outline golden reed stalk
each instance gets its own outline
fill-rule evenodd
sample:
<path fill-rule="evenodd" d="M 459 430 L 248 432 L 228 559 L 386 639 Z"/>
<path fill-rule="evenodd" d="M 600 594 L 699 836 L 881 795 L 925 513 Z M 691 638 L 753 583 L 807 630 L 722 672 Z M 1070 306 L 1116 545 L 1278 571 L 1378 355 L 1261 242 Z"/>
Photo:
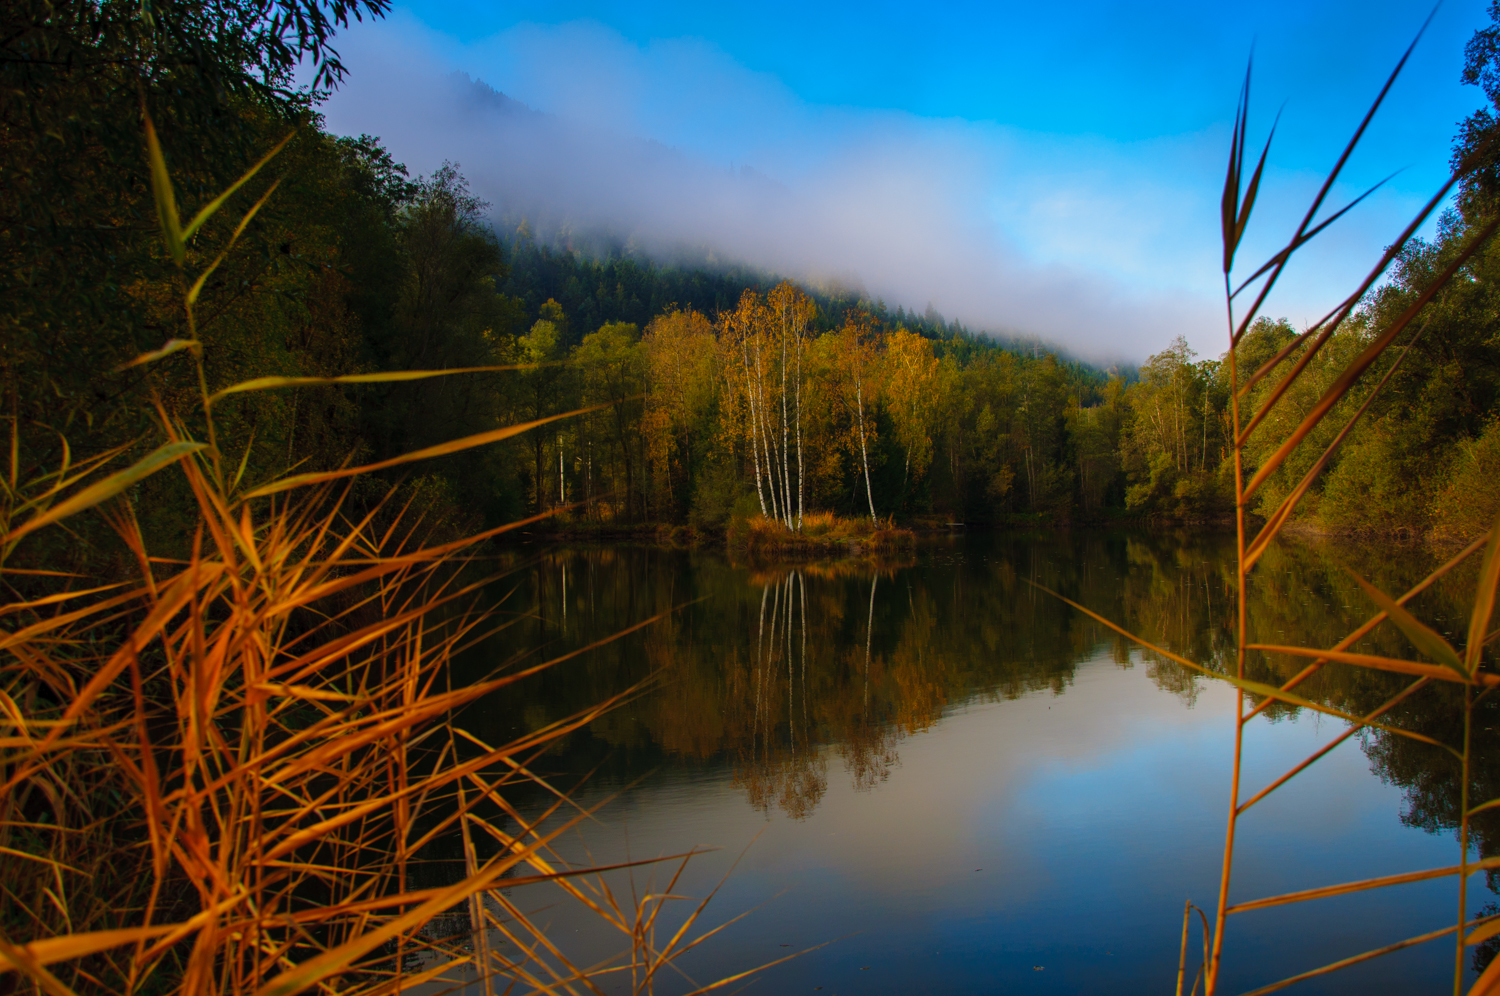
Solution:
<path fill-rule="evenodd" d="M 1452 935 L 1456 945 L 1451 991 L 1462 994 L 1465 949 L 1500 934 L 1500 916 L 1468 920 L 1467 887 L 1473 874 L 1500 867 L 1500 859 L 1470 860 L 1470 820 L 1476 813 L 1500 806 L 1500 799 L 1474 803 L 1469 794 L 1472 777 L 1471 727 L 1476 705 L 1500 686 L 1500 677 L 1484 659 L 1484 650 L 1500 633 L 1491 630 L 1500 571 L 1500 522 L 1400 597 L 1393 599 L 1356 575 L 1355 579 L 1380 611 L 1330 649 L 1249 643 L 1247 581 L 1258 562 L 1394 372 L 1422 329 L 1413 323 L 1500 227 L 1500 218 L 1474 230 L 1463 247 L 1398 316 L 1381 328 L 1333 378 L 1311 409 L 1269 448 L 1270 455 L 1252 467 L 1248 443 L 1327 343 L 1353 317 L 1362 300 L 1458 183 L 1489 149 L 1488 142 L 1471 153 L 1385 252 L 1355 292 L 1254 372 L 1237 369 L 1237 349 L 1275 284 L 1299 249 L 1375 189 L 1317 222 L 1331 189 L 1416 45 L 1415 40 L 1396 66 L 1285 246 L 1237 285 L 1230 280 L 1236 253 L 1252 213 L 1271 138 L 1252 171 L 1246 172 L 1249 73 L 1240 96 L 1222 202 L 1223 267 L 1228 318 L 1237 520 L 1237 653 L 1234 673 L 1225 674 L 1153 645 L 1074 602 L 1075 607 L 1158 656 L 1236 687 L 1235 746 L 1219 888 L 1212 926 L 1201 912 L 1204 954 L 1189 992 L 1217 996 L 1231 915 L 1438 878 L 1454 878 L 1458 916 L 1454 924 L 1339 959 L 1253 990 L 1259 996 L 1412 946 Z M 1439 747 L 1459 763 L 1461 788 L 1458 864 L 1230 903 L 1239 820 L 1245 813 L 1355 733 L 1369 728 Z M 1348 723 L 1347 731 L 1242 801 L 1242 766 L 1247 725 L 1275 701 L 1334 716 Z M 1328 666 L 1347 666 L 1407 675 L 1416 679 L 1366 715 L 1354 715 L 1297 694 L 1297 686 Z M 1465 644 L 1461 650 L 1411 614 L 1405 604 L 1483 549 Z M 1461 742 L 1451 743 L 1380 720 L 1397 705 L 1440 682 L 1463 686 Z M 1316 428 L 1333 416 L 1344 424 L 1253 536 L 1250 519 L 1255 493 L 1299 449 L 1310 444 Z M 1356 642 L 1384 622 L 1393 623 L 1426 661 L 1349 652 Z M 1256 652 L 1309 658 L 1307 666 L 1279 687 L 1247 678 L 1247 657 Z M 1500 994 L 1500 959 L 1495 960 L 1469 990 L 1470 996 Z M 1192 902 L 1184 907 L 1177 994 L 1184 993 Z M 1351 390 L 1384 362 L 1386 372 L 1351 413 Z M 1237 299 L 1248 291 L 1254 300 L 1237 313 Z"/>
<path fill-rule="evenodd" d="M 263 378 L 209 393 L 192 311 L 207 277 L 270 194 L 266 191 L 207 270 L 182 282 L 187 335 L 135 360 L 136 366 L 187 350 L 198 364 L 203 440 L 158 404 L 161 446 L 126 469 L 105 474 L 121 449 L 72 463 L 65 444 L 58 468 L 23 480 L 15 424 L 0 509 L 0 579 L 15 598 L 0 606 L 0 933 L 0 992 L 289 996 L 306 991 L 383 996 L 425 984 L 481 981 L 488 991 L 597 994 L 605 976 L 629 978 L 632 993 L 651 992 L 659 970 L 707 936 L 689 937 L 702 903 L 661 934 L 671 890 L 620 903 L 598 869 L 572 869 L 553 857 L 548 844 L 586 817 L 561 792 L 541 816 L 524 816 L 507 799 L 517 783 L 542 784 L 530 764 L 551 741 L 590 722 L 620 697 L 506 743 L 489 744 L 457 725 L 459 710 L 565 658 L 510 671 L 461 688 L 450 688 L 448 668 L 456 653 L 495 632 L 470 555 L 480 543 L 526 521 L 441 544 L 424 544 L 415 511 L 386 502 L 359 517 L 346 513 L 347 478 L 509 437 L 552 419 L 487 432 L 374 465 L 286 477 L 247 489 L 215 439 L 213 404 L 225 395 L 312 383 L 310 378 Z M 90 509 L 101 509 L 136 565 L 133 580 L 104 584 L 57 572 L 6 567 L 19 543 Z M 586 906 L 622 934 L 622 957 L 601 965 L 577 965 L 515 901 L 515 888 L 545 881 Z M 138 527 L 130 493 L 137 482 L 166 469 L 181 474 L 192 497 L 191 554 L 179 561 L 154 556 Z M 188 239 L 276 150 L 183 226 L 150 118 L 146 143 L 166 249 L 185 272 Z M 433 841 L 462 839 L 464 870 L 442 885 L 419 867 Z M 402 380 L 454 372 L 414 371 L 315 382 Z M 446 936 L 433 921 L 466 910 L 467 928 Z"/>

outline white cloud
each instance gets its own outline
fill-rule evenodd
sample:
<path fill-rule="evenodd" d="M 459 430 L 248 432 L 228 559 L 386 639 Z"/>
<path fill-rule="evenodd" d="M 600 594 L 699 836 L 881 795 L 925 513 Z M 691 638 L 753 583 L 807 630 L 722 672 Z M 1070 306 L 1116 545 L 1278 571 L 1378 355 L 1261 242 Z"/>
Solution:
<path fill-rule="evenodd" d="M 658 255 L 689 245 L 804 280 L 855 280 L 892 306 L 935 307 L 975 328 L 1039 336 L 1093 359 L 1141 359 L 1181 333 L 1205 356 L 1222 352 L 1217 204 L 1225 136 L 1215 131 L 1131 143 L 1023 132 L 994 124 L 807 105 L 774 78 L 748 70 L 705 42 L 677 38 L 639 47 L 599 24 L 525 25 L 462 46 L 398 11 L 385 21 L 354 28 L 339 41 L 351 78 L 324 108 L 332 131 L 380 135 L 397 158 L 426 173 L 445 159 L 458 161 L 476 192 L 503 213 L 582 230 L 604 230 Z M 1270 310 L 1308 321 L 1360 265 L 1326 253 L 1310 267 L 1315 278 L 1289 286 Z M 1275 174 L 1267 181 L 1266 212 L 1284 221 L 1313 177 Z M 1365 225 L 1330 248 L 1379 248 Z M 1406 203 L 1392 196 L 1374 214 L 1380 221 Z"/>

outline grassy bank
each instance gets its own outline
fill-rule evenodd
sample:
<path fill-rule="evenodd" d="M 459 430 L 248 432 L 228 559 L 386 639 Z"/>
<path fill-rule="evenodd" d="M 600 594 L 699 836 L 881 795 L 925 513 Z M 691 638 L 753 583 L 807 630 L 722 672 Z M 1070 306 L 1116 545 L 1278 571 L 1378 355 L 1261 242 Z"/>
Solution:
<path fill-rule="evenodd" d="M 781 556 L 840 556 L 867 551 L 874 553 L 909 549 L 920 534 L 962 531 L 964 524 L 943 522 L 931 517 L 900 525 L 826 513 L 805 515 L 800 531 L 768 517 L 733 518 L 720 529 L 656 522 L 631 523 L 570 520 L 559 515 L 540 520 L 514 536 L 530 540 L 547 539 L 567 543 L 635 543 L 674 548 L 720 548 L 739 553 L 760 553 Z"/>
<path fill-rule="evenodd" d="M 916 535 L 912 530 L 864 518 L 843 518 L 830 513 L 818 513 L 804 517 L 801 529 L 792 529 L 780 521 L 761 516 L 733 520 L 726 531 L 725 542 L 730 551 L 758 556 L 793 557 L 814 557 L 835 554 L 866 554 L 887 553 L 909 548 L 914 544 Z"/>

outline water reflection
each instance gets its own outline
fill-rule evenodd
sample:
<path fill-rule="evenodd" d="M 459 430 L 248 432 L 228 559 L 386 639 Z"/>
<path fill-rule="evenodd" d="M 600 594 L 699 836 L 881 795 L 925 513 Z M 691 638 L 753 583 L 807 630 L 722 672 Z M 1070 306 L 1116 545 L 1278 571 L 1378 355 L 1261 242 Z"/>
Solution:
<path fill-rule="evenodd" d="M 897 914 L 929 891 L 948 889 L 924 916 L 1031 924 L 1028 945 L 1069 934 L 1068 917 L 1139 918 L 1137 967 L 1099 972 L 1099 985 L 1126 992 L 1161 965 L 1176 969 L 1174 914 L 1184 895 L 1211 895 L 1228 770 L 1219 752 L 1230 735 L 1221 685 L 1143 653 L 1036 587 L 1044 586 L 1091 607 L 1172 651 L 1224 670 L 1233 666 L 1232 536 L 1075 534 L 975 537 L 924 547 L 914 562 L 742 567 L 706 553 L 631 548 L 554 550 L 517 564 L 508 604 L 519 620 L 500 642 L 478 648 L 469 666 L 487 673 L 517 644 L 556 654 L 587 645 L 661 612 L 662 621 L 547 672 L 516 694 L 483 703 L 475 724 L 495 738 L 555 721 L 628 687 L 643 685 L 642 694 L 562 744 L 545 765 L 564 785 L 591 773 L 594 792 L 647 782 L 622 802 L 643 848 L 738 843 L 732 809 L 786 829 L 766 877 L 848 865 L 847 877 L 827 884 L 823 918 L 836 920 L 851 905 L 892 904 L 888 922 L 850 926 L 889 938 L 913 928 Z M 1244 888 L 1268 891 L 1284 877 L 1294 887 L 1451 861 L 1458 802 L 1455 767 L 1440 750 L 1374 731 L 1339 749 L 1299 786 L 1279 790 L 1255 831 L 1271 842 L 1260 882 L 1254 842 L 1247 844 Z M 1344 566 L 1398 592 L 1431 569 L 1430 553 L 1374 557 L 1357 548 L 1289 542 L 1266 554 L 1251 586 L 1252 641 L 1330 646 L 1374 613 Z M 1343 728 L 1300 722 L 1295 710 L 1267 709 L 1257 748 L 1275 763 L 1250 772 L 1264 783 Z M 1403 685 L 1401 677 L 1329 666 L 1302 687 L 1304 694 L 1350 712 L 1365 713 Z M 1449 689 L 1433 687 L 1391 714 L 1398 724 L 1451 741 Z M 1471 577 L 1456 576 L 1420 596 L 1415 610 L 1440 632 L 1458 630 Z M 1332 817 L 1318 807 L 1341 805 L 1366 815 L 1286 866 L 1287 832 Z M 979 887 L 941 864 L 944 848 L 966 854 L 963 875 L 1000 862 L 979 854 L 987 834 L 1003 840 L 1009 877 Z M 1489 702 L 1480 764 L 1480 799 L 1500 796 L 1499 716 Z M 1020 943 L 1014 925 L 987 941 L 974 940 L 976 992 L 992 985 L 994 952 Z M 1059 840 L 1071 847 L 1060 899 L 1045 898 L 1021 869 L 1058 863 Z M 1349 908 L 1350 925 L 1387 942 L 1385 916 L 1412 915 L 1425 901 L 1397 911 Z M 901 883 L 874 885 L 891 839 L 911 840 Z M 1250 662 L 1254 678 L 1280 682 L 1300 670 L 1306 661 L 1259 656 Z M 1165 848 L 1175 854 L 1169 871 L 1107 884 Z M 1381 626 L 1361 646 L 1375 653 L 1405 653 L 1400 633 Z M 1271 953 L 1309 942 L 1294 931 L 1236 949 Z M 1500 850 L 1495 812 L 1474 826 L 1482 855 Z M 1173 745 L 1167 761 L 1148 756 L 1159 734 Z M 1081 776 L 1068 764 L 1112 772 L 1104 782 Z M 1382 783 L 1399 787 L 1405 803 L 1382 796 Z M 1430 956 L 1416 951 L 1384 973 Z M 957 972 L 946 960 L 919 972 Z M 1025 708 L 978 712 L 1025 699 Z M 1439 849 L 1418 855 L 1413 839 Z M 1261 977 L 1245 967 L 1247 987 Z"/>
<path fill-rule="evenodd" d="M 797 820 L 809 816 L 827 790 L 827 762 L 816 748 L 808 706 L 807 675 L 807 607 L 806 580 L 796 571 L 779 576 L 763 578 L 752 673 L 738 669 L 730 674 L 730 683 L 742 686 L 748 681 L 753 687 L 753 713 L 749 743 L 737 745 L 734 780 L 755 808 L 767 813 L 774 805 Z M 747 688 L 739 698 L 748 701 L 752 694 Z M 780 723 L 785 716 L 784 735 Z"/>
<path fill-rule="evenodd" d="M 487 722 L 497 727 L 536 728 L 646 680 L 652 691 L 575 737 L 568 750 L 591 769 L 604 757 L 606 773 L 624 775 L 662 762 L 731 767 L 754 806 L 807 816 L 825 790 L 829 745 L 856 787 L 877 786 L 899 762 L 899 741 L 934 724 L 955 702 L 1009 699 L 1040 690 L 1065 691 L 1078 664 L 1103 650 L 1122 668 L 1143 664 L 1147 679 L 1191 705 L 1206 680 L 1132 646 L 1034 586 L 1042 585 L 1090 607 L 1168 649 L 1222 670 L 1233 666 L 1232 536 L 1063 534 L 1038 537 L 981 537 L 933 546 L 915 563 L 895 566 L 853 562 L 757 570 L 736 567 L 711 554 L 642 548 L 556 550 L 533 558 L 507 579 L 507 607 L 523 618 L 500 638 L 471 657 L 473 673 L 488 672 L 509 646 L 530 646 L 549 656 L 580 648 L 663 612 L 664 620 L 543 676 L 516 697 L 486 704 Z M 1265 556 L 1251 589 L 1251 641 L 1331 646 L 1375 611 L 1345 570 L 1346 563 L 1388 590 L 1400 590 L 1431 568 L 1432 555 L 1415 548 L 1398 557 L 1362 557 L 1360 549 L 1286 543 Z M 1367 711 L 1401 686 L 1401 678 L 1334 665 L 1301 686 L 1303 694 L 1349 712 Z M 1417 612 L 1443 632 L 1457 630 L 1471 579 L 1456 575 L 1418 597 Z M 1372 754 L 1387 775 L 1417 789 L 1423 779 L 1408 768 L 1437 762 L 1407 756 L 1414 745 L 1371 743 Z M 1250 676 L 1279 683 L 1303 668 L 1302 659 L 1255 656 Z M 1441 689 L 1405 705 L 1404 719 L 1420 726 L 1439 722 Z M 1405 654 L 1401 634 L 1382 625 L 1359 645 L 1374 654 Z M 1425 813 L 1443 808 L 1429 801 L 1413 804 Z M 1292 707 L 1272 705 L 1271 716 L 1290 715 Z"/>

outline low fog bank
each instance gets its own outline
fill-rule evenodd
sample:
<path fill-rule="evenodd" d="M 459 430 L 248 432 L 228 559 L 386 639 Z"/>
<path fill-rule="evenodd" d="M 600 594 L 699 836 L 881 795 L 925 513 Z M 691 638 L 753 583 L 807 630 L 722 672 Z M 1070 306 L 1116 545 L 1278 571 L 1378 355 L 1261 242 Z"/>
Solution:
<path fill-rule="evenodd" d="M 324 107 L 328 128 L 344 134 L 374 133 L 415 172 L 429 173 L 445 159 L 457 162 L 477 195 L 489 202 L 498 227 L 524 217 L 542 237 L 566 232 L 587 243 L 614 242 L 666 263 L 710 258 L 786 275 L 817 287 L 858 287 L 889 305 L 922 311 L 930 306 L 970 327 L 1008 339 L 1041 339 L 1083 359 L 1099 362 L 1137 361 L 1182 333 L 1207 354 L 1222 335 L 1222 312 L 1213 297 L 1212 245 L 1188 245 L 1186 273 L 1164 275 L 1173 288 L 1130 279 L 1129 267 L 1151 266 L 1137 245 L 1099 243 L 1092 249 L 1117 272 L 1027 257 L 1002 228 L 1001 216 L 1027 210 L 1039 239 L 1087 238 L 1046 220 L 1101 210 L 1072 191 L 1040 186 L 1037 171 L 1020 172 L 1004 199 L 996 195 L 997 173 L 1017 151 L 975 138 L 975 125 L 891 114 L 827 120 L 830 139 L 817 146 L 806 139 L 817 123 L 792 122 L 797 139 L 768 153 L 764 135 L 758 136 L 760 161 L 774 163 L 775 173 L 748 163 L 719 162 L 598 119 L 540 112 L 441 60 L 400 20 L 350 34 L 340 45 L 351 79 Z"/>

